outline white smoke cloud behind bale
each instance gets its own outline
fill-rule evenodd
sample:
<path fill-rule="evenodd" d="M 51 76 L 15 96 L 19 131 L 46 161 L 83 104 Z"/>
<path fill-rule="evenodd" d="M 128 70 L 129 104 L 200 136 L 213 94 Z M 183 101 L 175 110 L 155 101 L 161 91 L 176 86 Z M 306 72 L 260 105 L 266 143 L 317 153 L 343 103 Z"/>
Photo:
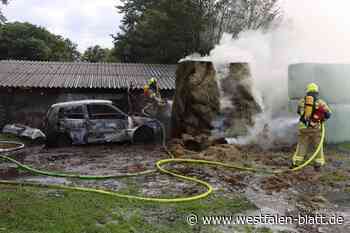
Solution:
<path fill-rule="evenodd" d="M 274 117 L 279 116 L 281 111 L 287 111 L 288 96 L 287 91 L 287 79 L 288 63 L 286 58 L 284 60 L 277 56 L 279 47 L 275 42 L 281 33 L 281 29 L 279 29 L 268 33 L 264 33 L 260 31 L 248 31 L 241 33 L 237 39 L 233 39 L 231 35 L 225 34 L 220 43 L 212 50 L 208 59 L 212 60 L 219 74 L 228 63 L 237 62 L 248 62 L 250 65 L 253 81 L 252 89 L 254 98 L 263 110 L 263 113 L 256 116 L 255 127 L 250 129 L 247 137 L 228 140 L 232 143 L 244 144 L 255 143 L 259 144 L 265 148 L 271 147 L 275 140 L 282 140 L 273 134 L 278 132 L 271 130 L 276 126 L 272 124 Z M 290 118 L 286 118 L 285 125 L 289 124 Z M 280 132 L 277 136 L 281 136 Z M 227 72 L 224 69 L 223 73 Z"/>
<path fill-rule="evenodd" d="M 295 63 L 309 62 L 328 63 L 350 63 L 350 0 L 336 0 L 332 1 L 324 0 L 285 0 L 280 2 L 284 14 L 284 18 L 279 27 L 267 32 L 255 31 L 244 31 L 234 40 L 230 34 L 225 34 L 218 45 L 211 51 L 209 56 L 202 59 L 212 60 L 221 78 L 225 73 L 225 65 L 234 62 L 249 62 L 252 71 L 254 95 L 257 101 L 264 109 L 264 113 L 258 116 L 256 120 L 256 126 L 250 130 L 250 134 L 247 138 L 231 139 L 232 142 L 244 143 L 264 141 L 259 136 L 268 124 L 270 130 L 271 144 L 276 140 L 290 139 L 295 142 L 295 135 L 288 135 L 286 132 L 297 124 L 297 114 L 287 115 L 288 102 L 288 65 Z M 270 142 L 262 142 L 266 145 Z"/>
<path fill-rule="evenodd" d="M 228 144 L 234 144 L 243 145 L 254 144 L 259 145 L 262 149 L 266 149 L 279 148 L 292 146 L 296 142 L 297 138 L 297 130 L 296 125 L 298 122 L 298 118 L 289 117 L 285 117 L 271 118 L 266 114 L 261 114 L 256 117 L 255 121 L 256 123 L 254 128 L 250 128 L 248 136 L 235 138 L 227 138 Z"/>

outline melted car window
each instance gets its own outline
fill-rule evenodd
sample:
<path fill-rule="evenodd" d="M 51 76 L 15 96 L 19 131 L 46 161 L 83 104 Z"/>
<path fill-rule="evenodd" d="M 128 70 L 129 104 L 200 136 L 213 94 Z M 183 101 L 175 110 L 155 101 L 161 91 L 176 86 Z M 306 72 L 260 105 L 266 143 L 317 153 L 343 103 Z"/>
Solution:
<path fill-rule="evenodd" d="M 62 108 L 61 108 L 59 112 L 59 119 L 64 119 L 62 118 L 71 119 L 84 119 L 84 113 L 83 106 L 70 106 Z"/>
<path fill-rule="evenodd" d="M 88 105 L 88 111 L 90 120 L 91 119 L 124 119 L 127 117 L 119 111 L 115 109 L 110 106 L 106 105 L 98 105 L 90 104 L 92 105 Z"/>

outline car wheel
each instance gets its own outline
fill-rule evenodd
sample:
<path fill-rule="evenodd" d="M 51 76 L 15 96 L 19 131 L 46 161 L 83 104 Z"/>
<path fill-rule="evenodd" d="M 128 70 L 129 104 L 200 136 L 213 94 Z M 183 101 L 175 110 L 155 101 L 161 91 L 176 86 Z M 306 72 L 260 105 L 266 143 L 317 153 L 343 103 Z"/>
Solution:
<path fill-rule="evenodd" d="M 43 138 L 38 138 L 34 140 L 33 140 L 31 144 L 36 145 L 40 145 L 45 144 L 45 139 Z"/>
<path fill-rule="evenodd" d="M 155 139 L 154 133 L 152 128 L 151 128 L 147 126 L 140 126 L 135 132 L 133 136 L 133 142 L 136 144 L 145 144 L 154 143 Z"/>
<path fill-rule="evenodd" d="M 60 136 L 59 134 L 56 140 L 57 140 L 57 143 L 56 143 L 58 147 L 65 147 L 70 146 L 72 145 L 72 141 L 70 137 L 68 135 L 64 134 L 60 134 Z"/>
<path fill-rule="evenodd" d="M 45 143 L 46 147 L 57 147 L 57 141 L 58 135 L 56 133 L 52 133 L 46 132 L 46 139 Z"/>
<path fill-rule="evenodd" d="M 55 147 L 56 146 L 56 142 L 55 142 L 50 138 L 48 137 L 45 142 L 45 146 L 49 148 L 51 147 Z"/>

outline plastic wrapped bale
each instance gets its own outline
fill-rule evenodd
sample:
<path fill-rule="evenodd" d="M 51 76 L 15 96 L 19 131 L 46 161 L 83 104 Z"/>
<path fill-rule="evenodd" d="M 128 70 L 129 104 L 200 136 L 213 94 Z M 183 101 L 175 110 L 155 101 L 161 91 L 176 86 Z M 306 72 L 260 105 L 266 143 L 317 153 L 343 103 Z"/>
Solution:
<path fill-rule="evenodd" d="M 219 102 L 220 95 L 218 85 L 216 79 L 216 72 L 211 62 L 199 61 L 185 61 L 178 64 L 176 75 L 176 91 L 172 111 L 172 133 L 174 137 L 180 138 L 182 134 L 188 134 L 193 136 L 197 136 L 202 134 L 206 135 L 210 135 L 212 127 L 212 123 L 214 119 L 220 111 L 220 100 Z"/>
<path fill-rule="evenodd" d="M 349 142 L 350 140 L 350 124 L 349 120 L 350 112 L 350 104 L 345 105 L 341 104 L 331 104 L 330 107 L 333 113 L 332 117 L 329 120 L 326 125 L 326 130 L 327 135 L 326 139 L 328 143 L 336 143 Z"/>

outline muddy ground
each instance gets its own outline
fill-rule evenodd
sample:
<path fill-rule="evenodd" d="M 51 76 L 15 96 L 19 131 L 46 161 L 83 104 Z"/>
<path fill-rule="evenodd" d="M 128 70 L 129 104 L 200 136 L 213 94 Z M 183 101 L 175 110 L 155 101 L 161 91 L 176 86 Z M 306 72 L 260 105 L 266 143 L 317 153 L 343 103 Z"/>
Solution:
<path fill-rule="evenodd" d="M 350 153 L 338 151 L 336 147 L 327 147 L 326 152 L 328 163 L 321 173 L 315 172 L 311 166 L 300 172 L 290 174 L 276 175 L 257 174 L 241 171 L 224 169 L 217 167 L 182 165 L 170 165 L 172 169 L 188 176 L 195 176 L 207 181 L 214 186 L 214 190 L 228 195 L 237 194 L 243 195 L 259 209 L 242 215 L 277 214 L 281 216 L 297 216 L 301 214 L 313 215 L 317 213 L 324 213 L 329 217 L 336 215 L 344 217 L 346 223 L 339 225 L 272 225 L 267 227 L 273 232 L 293 232 L 310 233 L 337 232 L 350 232 Z M 39 169 L 54 171 L 60 171 L 90 175 L 106 175 L 138 172 L 154 168 L 156 161 L 169 157 L 160 146 L 148 145 L 95 145 L 91 146 L 47 149 L 42 146 L 32 146 L 12 156 L 24 163 Z M 0 179 L 36 182 L 51 184 L 60 184 L 99 188 L 117 191 L 124 190 L 131 185 L 137 186 L 138 194 L 152 197 L 167 196 L 187 196 L 200 193 L 203 189 L 194 184 L 180 181 L 166 175 L 158 173 L 133 178 L 121 179 L 83 181 L 74 179 L 54 178 L 35 176 L 26 172 L 17 170 L 14 165 L 6 163 L 0 163 Z M 201 153 L 192 153 L 183 151 L 181 147 L 175 145 L 171 148 L 177 156 L 222 161 L 248 166 L 257 166 L 270 169 L 288 168 L 294 148 L 264 151 L 254 146 L 239 147 L 231 145 L 220 145 L 214 146 Z M 216 229 L 220 232 L 240 232 L 229 227 L 221 226 Z"/>

